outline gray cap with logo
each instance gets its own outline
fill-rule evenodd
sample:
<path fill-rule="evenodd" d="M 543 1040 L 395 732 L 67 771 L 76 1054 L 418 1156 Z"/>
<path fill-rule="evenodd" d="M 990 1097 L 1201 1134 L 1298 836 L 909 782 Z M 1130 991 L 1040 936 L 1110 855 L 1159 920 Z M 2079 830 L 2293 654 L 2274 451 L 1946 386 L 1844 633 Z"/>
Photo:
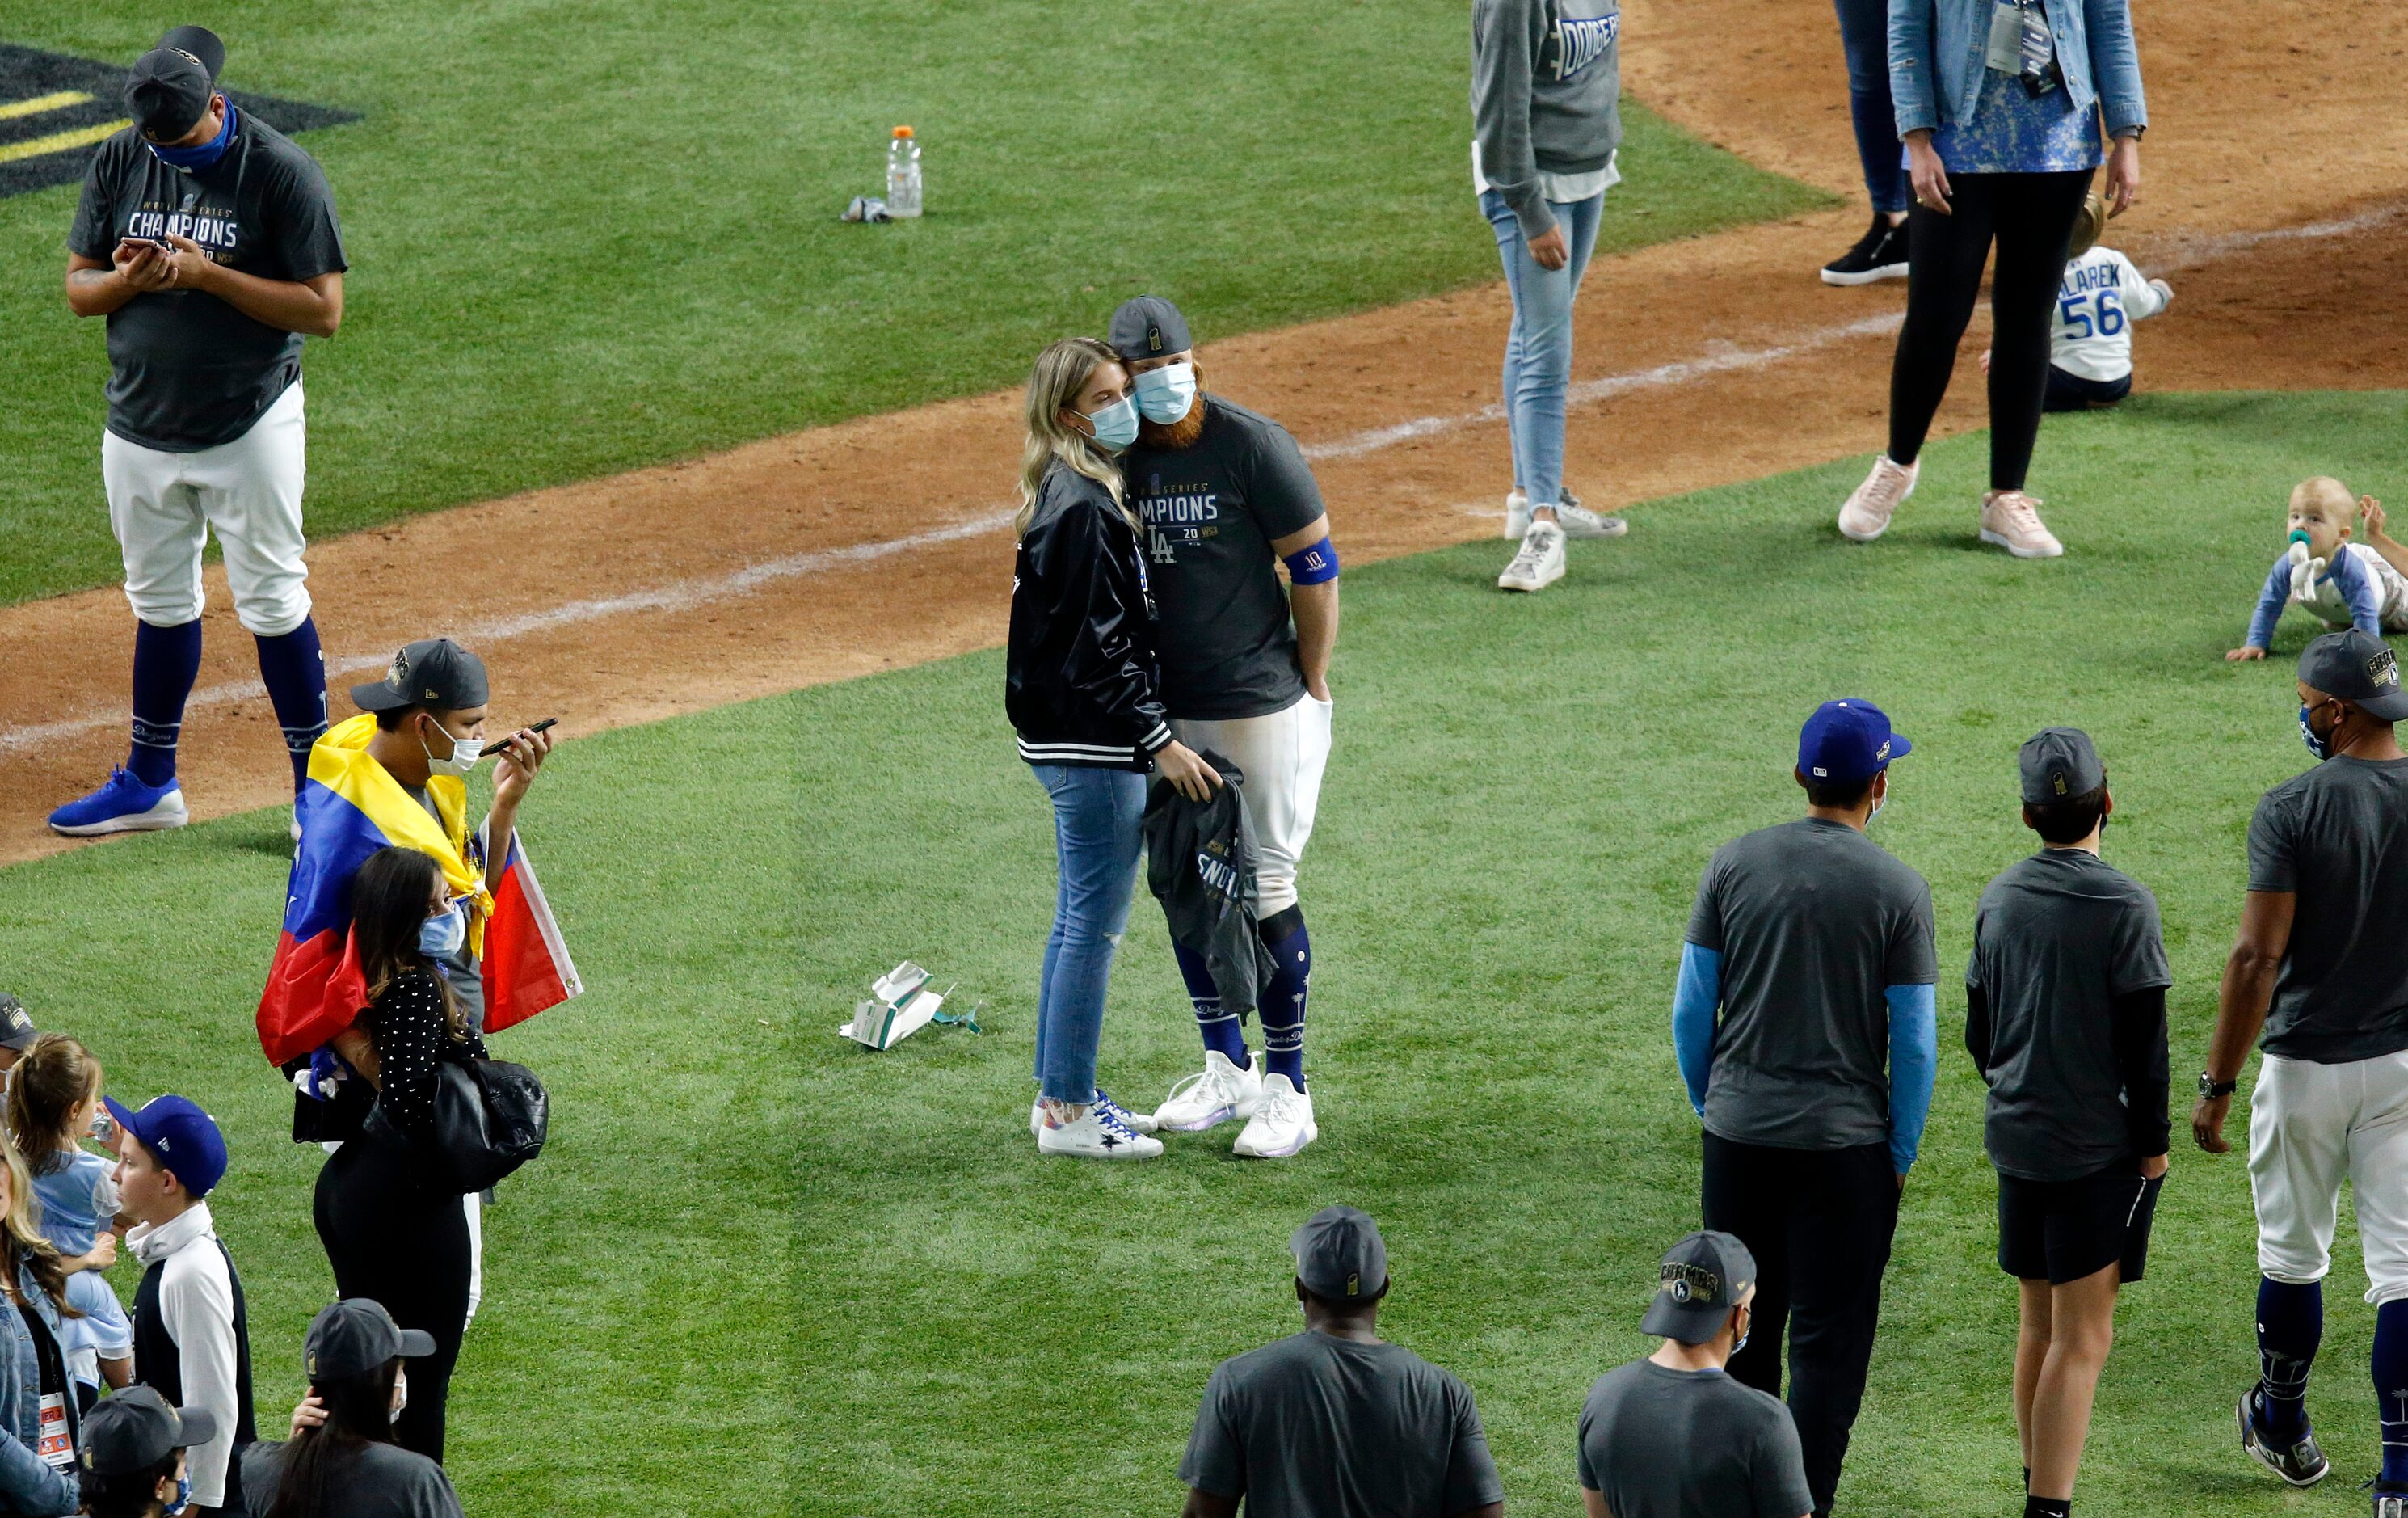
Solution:
<path fill-rule="evenodd" d="M 2322 635 L 2310 643 L 2299 660 L 2298 678 L 2301 683 L 2330 697 L 2348 701 L 2382 720 L 2395 722 L 2408 718 L 2408 692 L 2402 689 L 2396 654 L 2385 642 L 2356 629 Z"/>
<path fill-rule="evenodd" d="M 126 109 L 142 135 L 155 142 L 171 142 L 190 133 L 208 112 L 224 60 L 224 44 L 214 33 L 201 26 L 179 26 L 169 30 L 153 49 L 142 55 L 130 69 L 123 92 Z"/>
<path fill-rule="evenodd" d="M 1108 328 L 1107 342 L 1125 361 L 1139 362 L 1189 350 L 1194 346 L 1182 315 L 1173 303 L 1163 297 L 1144 294 L 1123 303 L 1114 312 Z"/>
<path fill-rule="evenodd" d="M 2025 742 L 2019 752 L 2021 799 L 2026 804 L 2040 805 L 2079 798 L 2105 785 L 2105 770 L 2087 733 L 2075 728 L 2048 728 Z"/>
<path fill-rule="evenodd" d="M 1684 1236 L 1660 1261 L 1657 1291 L 1641 1322 L 1641 1331 L 1695 1345 L 1711 1341 L 1756 1279 L 1757 1268 L 1751 1252 L 1736 1236 L 1724 1232 L 1701 1231 Z"/>
<path fill-rule="evenodd" d="M 0 1046 L 22 1053 L 29 1049 L 39 1035 L 30 1015 L 15 995 L 0 991 Z"/>
<path fill-rule="evenodd" d="M 1359 1209 L 1340 1205 L 1326 1207 L 1301 1224 L 1291 1236 L 1290 1249 L 1295 1258 L 1297 1279 L 1315 1296 L 1337 1303 L 1375 1299 L 1388 1282 L 1387 1259 L 1383 1241 L 1373 1221 Z"/>
<path fill-rule="evenodd" d="M 477 707 L 488 703 L 489 690 L 485 669 L 476 655 L 446 637 L 411 642 L 396 654 L 382 680 L 351 687 L 351 700 L 364 711 L 380 712 L 419 705 L 440 711 Z"/>
<path fill-rule="evenodd" d="M 438 1346 L 426 1331 L 399 1329 L 383 1305 L 371 1298 L 343 1298 L 321 1309 L 308 1329 L 304 1347 L 305 1370 L 313 1381 L 344 1380 L 366 1374 L 396 1357 L 413 1358 L 433 1354 Z"/>

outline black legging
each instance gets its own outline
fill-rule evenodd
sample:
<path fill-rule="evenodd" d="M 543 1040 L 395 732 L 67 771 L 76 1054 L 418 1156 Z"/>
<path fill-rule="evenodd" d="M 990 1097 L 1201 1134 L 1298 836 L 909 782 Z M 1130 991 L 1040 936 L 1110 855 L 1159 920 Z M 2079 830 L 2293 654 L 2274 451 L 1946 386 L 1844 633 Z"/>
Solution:
<path fill-rule="evenodd" d="M 408 1158 L 374 1137 L 347 1141 L 323 1165 L 314 1193 L 313 1217 L 342 1297 L 369 1297 L 381 1303 L 401 1328 L 424 1330 L 436 1339 L 435 1354 L 407 1360 L 408 1405 L 394 1427 L 397 1444 L 439 1462 L 443 1458 L 448 1386 L 465 1332 L 470 1279 L 470 1246 L 463 1197 L 429 1190 L 419 1184 Z"/>
<path fill-rule="evenodd" d="M 2073 224 L 2092 180 L 2091 171 L 1951 175 L 1950 215 L 1917 205 L 1911 208 L 1908 309 L 1893 367 L 1888 457 L 1902 466 L 1914 462 L 1951 378 L 1958 345 L 1973 311 L 1993 239 L 1999 251 L 1992 283 L 1994 332 L 1988 386 L 1991 441 L 1990 486 L 1994 491 L 2023 489 L 2040 422 L 2049 367 L 2051 313 L 2064 271 Z"/>

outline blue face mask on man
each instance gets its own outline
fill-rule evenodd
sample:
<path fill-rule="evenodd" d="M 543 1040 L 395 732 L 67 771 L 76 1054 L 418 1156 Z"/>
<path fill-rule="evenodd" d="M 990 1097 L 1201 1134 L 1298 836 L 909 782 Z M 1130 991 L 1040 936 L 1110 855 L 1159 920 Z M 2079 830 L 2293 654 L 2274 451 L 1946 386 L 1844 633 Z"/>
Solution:
<path fill-rule="evenodd" d="M 439 958 L 458 953 L 466 941 L 466 920 L 460 904 L 454 902 L 443 913 L 426 918 L 420 928 L 418 944 L 421 952 L 432 958 Z"/>
<path fill-rule="evenodd" d="M 2303 703 L 2299 709 L 2298 718 L 2302 739 L 2309 752 L 2319 763 L 2330 758 L 2332 750 L 2330 734 L 2320 736 L 2312 726 L 2311 714 L 2315 708 Z"/>
<path fill-rule="evenodd" d="M 1182 361 L 1136 374 L 1134 382 L 1136 403 L 1145 419 L 1160 426 L 1171 426 L 1186 418 L 1197 394 L 1193 363 Z"/>
<path fill-rule="evenodd" d="M 162 162 L 183 172 L 190 173 L 213 167 L 226 152 L 236 127 L 236 111 L 229 101 L 225 106 L 219 132 L 209 142 L 190 148 L 175 148 L 146 141 L 150 152 Z"/>
<path fill-rule="evenodd" d="M 177 1490 L 175 1499 L 163 1507 L 163 1511 L 169 1518 L 177 1518 L 190 1508 L 192 1490 L 189 1475 L 179 1472 L 177 1478 Z"/>
<path fill-rule="evenodd" d="M 1108 453 L 1117 454 L 1125 450 L 1138 436 L 1138 409 L 1130 398 L 1125 397 L 1094 412 L 1085 414 L 1095 442 Z"/>

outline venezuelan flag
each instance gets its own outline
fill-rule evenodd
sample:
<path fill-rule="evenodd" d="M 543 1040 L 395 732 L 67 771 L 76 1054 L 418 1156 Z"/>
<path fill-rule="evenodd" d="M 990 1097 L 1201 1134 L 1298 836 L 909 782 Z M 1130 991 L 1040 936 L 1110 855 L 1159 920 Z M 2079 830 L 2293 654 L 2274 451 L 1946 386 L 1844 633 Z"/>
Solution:
<path fill-rule="evenodd" d="M 470 902 L 469 947 L 485 966 L 488 1032 L 519 1022 L 582 990 L 518 838 L 511 838 L 498 893 L 487 890 L 484 838 L 470 839 L 466 830 L 466 788 L 459 778 L 437 775 L 426 784 L 433 816 L 366 751 L 376 724 L 364 713 L 332 728 L 312 748 L 307 781 L 295 805 L 302 836 L 291 874 L 285 919 L 255 1019 L 264 1053 L 278 1065 L 307 1055 L 351 1023 L 369 1000 L 351 932 L 350 883 L 362 862 L 383 846 L 415 847 L 437 860 L 452 896 Z"/>

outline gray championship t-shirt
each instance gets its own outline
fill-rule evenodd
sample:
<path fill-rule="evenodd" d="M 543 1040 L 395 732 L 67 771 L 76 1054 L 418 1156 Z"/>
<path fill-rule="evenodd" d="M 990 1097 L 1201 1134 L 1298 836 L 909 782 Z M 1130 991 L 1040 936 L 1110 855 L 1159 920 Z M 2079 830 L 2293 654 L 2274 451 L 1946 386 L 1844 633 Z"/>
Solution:
<path fill-rule="evenodd" d="M 390 1444 L 358 1445 L 330 1497 L 329 1512 L 339 1512 L 346 1518 L 462 1518 L 462 1507 L 442 1468 L 432 1459 Z M 285 1443 L 264 1440 L 247 1447 L 242 1454 L 243 1502 L 250 1518 L 269 1518 L 281 1473 Z"/>
<path fill-rule="evenodd" d="M 1982 990 L 1989 1003 L 1992 1031 L 1984 1143 L 1996 1168 L 2003 1174 L 2042 1182 L 2073 1180 L 2142 1157 L 2132 1152 L 2122 1078 L 2115 1049 L 2113 1005 L 2116 998 L 2172 984 L 2156 900 L 2146 887 L 2085 849 L 2051 848 L 2026 858 L 1992 879 L 1980 899 L 1966 984 Z"/>
<path fill-rule="evenodd" d="M 216 166 L 189 175 L 161 162 L 130 125 L 101 143 L 89 166 L 68 242 L 71 253 L 107 264 L 122 237 L 165 240 L 169 232 L 193 239 L 222 266 L 267 280 L 300 282 L 348 268 L 331 192 L 320 166 L 308 153 L 251 113 L 237 110 L 234 138 Z M 182 454 L 220 445 L 240 438 L 299 376 L 303 337 L 254 320 L 214 295 L 190 289 L 139 294 L 106 318 L 111 377 L 107 389 L 107 430 L 142 447 Z"/>
<path fill-rule="evenodd" d="M 1790 1149 L 1830 1149 L 1884 1142 L 1888 1138 L 1887 987 L 1937 982 L 1931 895 L 1922 876 L 1844 823 L 1810 817 L 1750 833 L 1721 846 L 1705 870 L 1686 934 L 1688 942 L 1721 954 L 1721 1006 L 1704 1112 L 1706 1129 L 1731 1141 Z"/>
<path fill-rule="evenodd" d="M 1614 1518 L 1802 1518 L 1813 1509 L 1793 1417 L 1783 1401 L 1714 1370 L 1684 1373 L 1642 1359 L 1610 1371 L 1593 1383 L 1579 1424 L 1579 1479 L 1584 1488 L 1602 1494 Z"/>
<path fill-rule="evenodd" d="M 2281 1058 L 2331 1063 L 2372 1058 L 2408 1048 L 2408 760 L 2370 761 L 2340 757 L 2325 761 L 2264 794 L 2247 833 L 2250 891 L 2297 893 L 2297 910 L 2260 1047 Z"/>
<path fill-rule="evenodd" d="M 1163 699 L 1171 717 L 1212 720 L 1257 716 L 1286 710 L 1305 696 L 1288 600 L 1277 574 L 1271 542 L 1304 529 L 1326 512 L 1315 482 L 1293 437 L 1276 422 L 1208 394 L 1204 426 L 1196 443 L 1182 450 L 1133 446 L 1122 460 L 1130 499 L 1148 526 L 1147 556 L 1159 615 L 1157 628 Z"/>
<path fill-rule="evenodd" d="M 1248 1518 L 1330 1518 L 1343 1514 L 1377 1514 L 1383 1518 L 1446 1518 L 1503 1500 L 1503 1493 L 1469 1390 L 1457 1378 L 1395 1344 L 1354 1342 L 1310 1330 L 1222 1363 L 1212 1374 L 1178 1476 L 1188 1487 L 1243 1500 Z"/>

